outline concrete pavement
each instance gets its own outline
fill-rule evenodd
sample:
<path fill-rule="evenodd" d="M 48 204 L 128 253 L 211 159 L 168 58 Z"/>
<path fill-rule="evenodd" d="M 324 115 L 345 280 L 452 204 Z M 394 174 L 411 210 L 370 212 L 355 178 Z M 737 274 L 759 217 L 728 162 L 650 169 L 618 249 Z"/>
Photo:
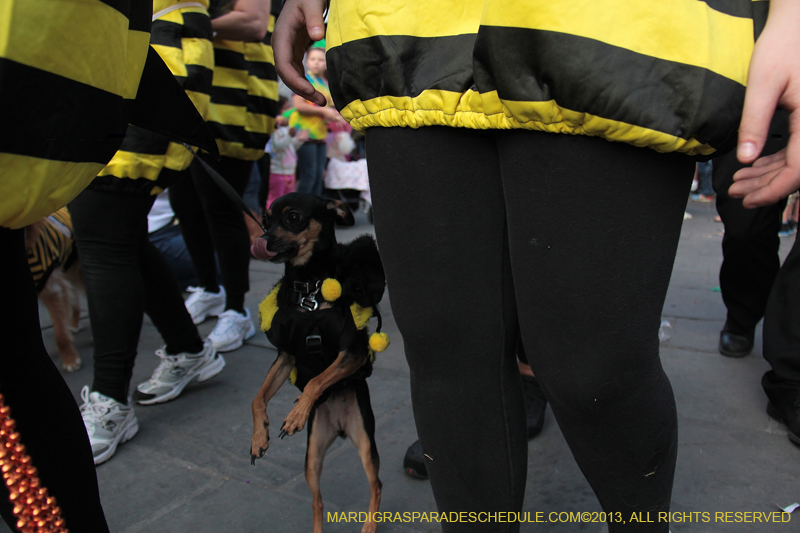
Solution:
<path fill-rule="evenodd" d="M 273 438 L 267 455 L 251 467 L 248 449 L 251 431 L 250 403 L 276 353 L 261 333 L 239 350 L 224 355 L 228 365 L 220 375 L 206 383 L 189 387 L 178 399 L 163 405 L 135 407 L 141 430 L 134 439 L 120 447 L 112 460 L 96 468 L 110 529 L 116 533 L 157 532 L 307 532 L 311 530 L 311 498 L 303 476 L 305 433 L 281 440 Z M 693 219 L 685 221 L 671 284 L 663 314 L 673 327 L 672 339 L 662 344 L 662 358 L 677 398 L 680 429 L 680 444 L 672 511 L 710 513 L 711 523 L 673 522 L 671 532 L 769 532 L 800 531 L 800 510 L 795 511 L 789 524 L 730 523 L 714 521 L 716 512 L 772 511 L 800 500 L 800 449 L 788 441 L 785 427 L 766 416 L 766 398 L 760 386 L 761 375 L 769 368 L 761 356 L 760 326 L 753 355 L 742 359 L 720 357 L 715 348 L 726 313 L 717 288 L 722 224 L 713 222 L 714 205 L 689 203 Z M 387 301 L 382 306 L 384 329 L 393 340 L 389 350 L 379 355 L 369 382 L 377 425 L 377 442 L 382 461 L 382 512 L 430 512 L 436 510 L 428 482 L 407 478 L 401 468 L 404 451 L 416 439 L 403 345 Z M 574 461 L 549 409 L 543 433 L 530 443 L 527 490 L 524 507 L 526 512 L 600 512 L 600 507 Z M 352 444 L 337 440 L 329 451 L 321 483 L 326 512 L 366 511 L 369 497 L 368 484 Z M 253 260 L 247 306 L 255 318 L 259 302 L 281 275 L 281 267 Z M 153 353 L 162 343 L 153 326 L 145 319 L 132 386 L 148 378 L 159 361 Z M 92 341 L 86 318 L 74 339 L 85 365 L 78 373 L 64 375 L 78 402 L 80 388 L 92 381 Z M 523 524 L 522 531 L 601 533 L 606 528 L 601 523 Z M 287 384 L 270 404 L 271 420 L 282 418 L 290 409 L 298 391 Z M 437 524 L 417 522 L 380 524 L 379 533 L 441 531 Z M 342 243 L 373 230 L 361 213 L 354 228 L 338 231 Z M 48 316 L 42 311 L 44 341 L 56 361 L 57 355 Z M 360 531 L 360 523 L 326 523 L 326 533 Z M 216 323 L 212 319 L 199 327 L 206 336 Z M 783 238 L 782 256 L 788 253 L 793 238 Z"/>

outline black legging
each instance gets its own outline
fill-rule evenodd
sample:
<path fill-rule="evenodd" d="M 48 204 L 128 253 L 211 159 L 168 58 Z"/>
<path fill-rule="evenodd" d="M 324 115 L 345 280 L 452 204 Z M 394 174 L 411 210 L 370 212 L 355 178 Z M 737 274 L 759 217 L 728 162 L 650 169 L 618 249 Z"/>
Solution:
<path fill-rule="evenodd" d="M 69 531 L 73 533 L 102 533 L 108 531 L 100 499 L 91 449 L 77 404 L 47 352 L 42 340 L 39 320 L 37 299 L 25 252 L 23 231 L 0 228 L 0 289 L 5 303 L 0 306 L 0 330 L 3 340 L 3 348 L 0 352 L 0 391 L 16 422 L 16 430 L 20 433 L 22 442 L 50 495 L 55 496 Z M 4 481 L 0 481 L 0 515 L 13 531 L 17 531 L 7 488 Z"/>
<path fill-rule="evenodd" d="M 179 180 L 170 187 L 170 201 L 177 217 L 198 278 L 203 287 L 213 290 L 217 288 L 217 264 L 215 258 L 215 250 L 218 256 L 222 279 L 227 295 L 226 309 L 233 309 L 243 313 L 244 295 L 249 291 L 249 271 L 250 245 L 249 234 L 242 211 L 226 196 L 198 162 L 194 161 L 191 167 L 191 180 Z M 241 197 L 247 185 L 254 161 L 244 161 L 223 156 L 219 162 L 209 158 L 204 158 L 234 189 Z"/>
<path fill-rule="evenodd" d="M 147 216 L 155 196 L 135 196 L 87 189 L 69 204 L 86 286 L 88 307 L 94 344 L 94 380 L 91 388 L 126 405 L 145 311 L 164 339 L 168 353 L 198 352 L 204 344 L 185 306 L 180 288 L 169 266 L 147 236 Z"/>
<path fill-rule="evenodd" d="M 660 363 L 657 331 L 674 260 L 694 166 L 693 159 L 588 137 L 516 131 L 481 132 L 437 127 L 372 129 L 368 133 L 369 168 L 377 236 L 391 294 L 394 314 L 405 344 L 416 425 L 426 454 L 433 491 L 440 511 L 515 511 L 521 509 L 526 479 L 527 445 L 523 399 L 515 354 L 518 327 L 534 372 L 546 394 L 566 440 L 606 512 L 620 512 L 626 521 L 633 511 L 666 511 L 669 507 L 677 448 L 677 419 L 672 389 Z M 443 531 L 518 531 L 517 524 L 443 524 Z M 668 531 L 667 523 L 613 525 L 609 531 Z"/>

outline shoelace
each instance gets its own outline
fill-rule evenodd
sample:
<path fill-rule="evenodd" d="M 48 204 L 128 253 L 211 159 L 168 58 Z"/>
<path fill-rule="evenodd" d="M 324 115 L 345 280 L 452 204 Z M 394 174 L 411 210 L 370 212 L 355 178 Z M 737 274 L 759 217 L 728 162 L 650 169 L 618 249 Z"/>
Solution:
<path fill-rule="evenodd" d="M 161 360 L 159 364 L 154 371 L 149 381 L 154 382 L 160 379 L 162 375 L 172 369 L 175 365 L 177 361 L 177 356 L 169 355 L 163 348 L 155 350 L 155 353 Z"/>
<path fill-rule="evenodd" d="M 106 421 L 104 415 L 108 414 L 111 410 L 112 405 L 115 403 L 113 399 L 103 400 L 94 400 L 90 399 L 90 392 L 88 386 L 84 386 L 81 391 L 81 398 L 84 403 L 79 407 L 84 421 L 99 421 L 103 428 L 107 430 Z"/>

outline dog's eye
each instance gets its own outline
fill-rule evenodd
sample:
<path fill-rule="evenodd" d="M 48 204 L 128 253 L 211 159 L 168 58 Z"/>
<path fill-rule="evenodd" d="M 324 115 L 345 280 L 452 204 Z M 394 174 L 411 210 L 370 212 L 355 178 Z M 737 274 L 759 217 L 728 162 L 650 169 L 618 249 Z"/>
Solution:
<path fill-rule="evenodd" d="M 298 224 L 301 220 L 301 215 L 296 212 L 291 212 L 287 215 L 286 219 L 289 224 Z"/>

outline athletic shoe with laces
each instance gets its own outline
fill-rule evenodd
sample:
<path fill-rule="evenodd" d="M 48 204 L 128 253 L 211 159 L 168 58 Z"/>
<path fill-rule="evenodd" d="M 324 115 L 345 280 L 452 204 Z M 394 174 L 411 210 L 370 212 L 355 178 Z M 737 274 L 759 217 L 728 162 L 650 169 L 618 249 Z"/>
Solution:
<path fill-rule="evenodd" d="M 186 290 L 191 293 L 184 303 L 195 325 L 199 324 L 206 320 L 209 316 L 218 316 L 225 310 L 226 298 L 225 288 L 221 286 L 219 293 L 214 293 L 208 292 L 202 287 L 194 287 L 190 286 Z"/>
<path fill-rule="evenodd" d="M 88 386 L 84 386 L 80 393 L 83 403 L 80 407 L 82 416 L 91 445 L 95 465 L 101 464 L 111 458 L 114 454 L 118 445 L 126 442 L 138 433 L 138 422 L 132 408 L 98 392 L 90 392 Z"/>
<path fill-rule="evenodd" d="M 231 351 L 241 347 L 244 341 L 253 337 L 256 333 L 255 326 L 251 320 L 249 310 L 245 310 L 245 316 L 234 310 L 230 309 L 219 315 L 219 320 L 216 326 L 207 339 L 216 350 L 222 352 Z"/>
<path fill-rule="evenodd" d="M 136 402 L 143 405 L 149 405 L 166 402 L 175 398 L 182 393 L 185 387 L 194 382 L 203 382 L 212 378 L 221 372 L 225 365 L 225 360 L 207 341 L 202 351 L 196 354 L 181 353 L 176 355 L 168 355 L 164 348 L 156 350 L 156 354 L 161 360 L 149 380 L 138 385 L 133 397 Z"/>

